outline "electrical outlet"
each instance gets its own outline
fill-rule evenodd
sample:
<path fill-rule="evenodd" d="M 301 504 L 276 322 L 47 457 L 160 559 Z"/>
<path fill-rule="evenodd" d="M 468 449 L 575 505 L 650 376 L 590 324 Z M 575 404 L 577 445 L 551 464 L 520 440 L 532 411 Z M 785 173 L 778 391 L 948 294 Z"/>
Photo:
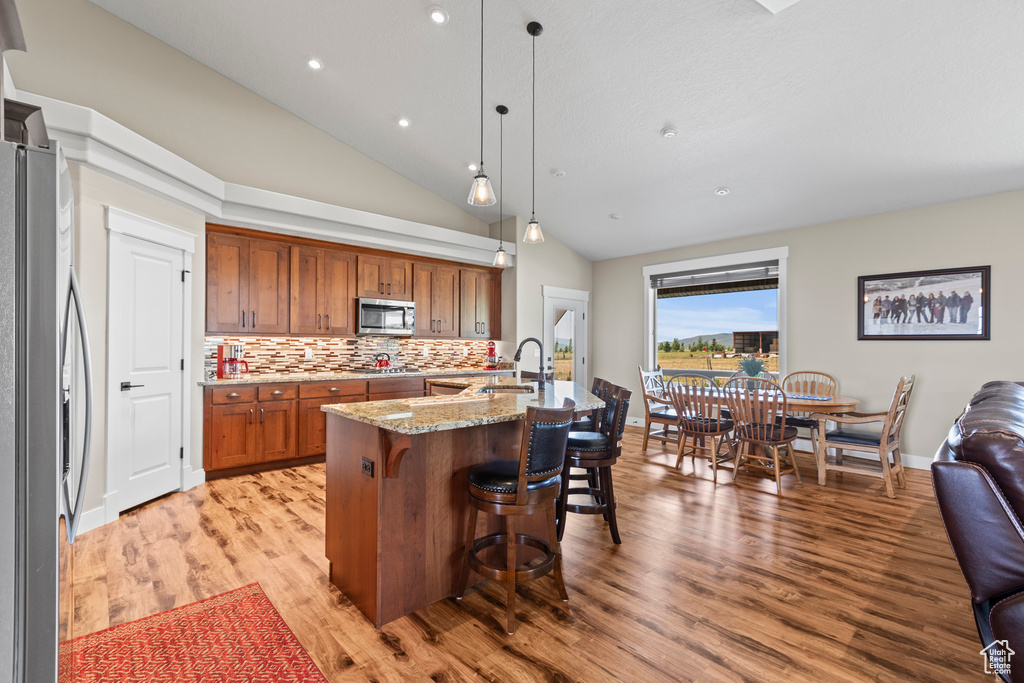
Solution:
<path fill-rule="evenodd" d="M 304 357 L 307 361 L 313 359 L 313 349 L 310 347 L 305 347 L 304 353 Z"/>
<path fill-rule="evenodd" d="M 533 351 L 533 355 L 535 358 L 539 358 L 540 357 L 540 353 L 539 349 L 534 349 Z"/>
<path fill-rule="evenodd" d="M 361 469 L 362 473 L 367 475 L 372 478 L 374 476 L 373 472 L 374 468 L 374 464 L 372 460 L 364 457 L 361 460 Z"/>
<path fill-rule="evenodd" d="M 469 349 L 465 347 L 464 346 L 462 350 L 464 358 L 465 357 L 468 357 L 469 353 Z"/>

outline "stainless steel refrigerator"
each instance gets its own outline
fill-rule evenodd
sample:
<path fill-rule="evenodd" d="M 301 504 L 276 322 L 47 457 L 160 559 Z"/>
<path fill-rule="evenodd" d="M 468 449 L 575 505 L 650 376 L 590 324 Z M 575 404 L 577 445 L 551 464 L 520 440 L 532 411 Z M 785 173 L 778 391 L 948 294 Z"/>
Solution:
<path fill-rule="evenodd" d="M 92 383 L 89 345 L 73 261 L 74 202 L 69 170 L 56 142 L 47 149 L 0 142 L 0 680 L 41 682 L 70 680 L 71 642 L 73 635 L 73 578 L 72 545 L 81 515 L 88 468 L 92 410 Z"/>

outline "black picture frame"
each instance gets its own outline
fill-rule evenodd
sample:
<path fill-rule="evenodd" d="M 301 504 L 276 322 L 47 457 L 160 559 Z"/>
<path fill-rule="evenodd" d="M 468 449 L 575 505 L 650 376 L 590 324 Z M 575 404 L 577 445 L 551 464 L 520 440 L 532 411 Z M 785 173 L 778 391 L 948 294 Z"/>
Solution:
<path fill-rule="evenodd" d="M 971 267 L 928 270 L 862 276 L 858 277 L 857 298 L 857 310 L 858 340 L 990 340 L 990 306 L 991 266 Z M 920 293 L 925 296 L 925 304 L 919 307 L 917 300 Z M 972 299 L 966 307 L 962 304 L 965 293 Z M 949 302 L 954 296 L 961 301 L 952 307 Z M 944 303 L 940 308 L 936 308 L 940 295 Z"/>

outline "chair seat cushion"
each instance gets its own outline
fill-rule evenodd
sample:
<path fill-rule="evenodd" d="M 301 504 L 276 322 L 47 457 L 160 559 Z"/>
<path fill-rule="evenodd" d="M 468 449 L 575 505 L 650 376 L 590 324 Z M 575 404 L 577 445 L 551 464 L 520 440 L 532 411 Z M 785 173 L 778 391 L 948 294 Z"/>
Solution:
<path fill-rule="evenodd" d="M 880 433 L 866 430 L 846 429 L 840 429 L 826 432 L 826 440 L 832 442 L 847 443 L 856 445 L 871 446 L 877 447 L 880 443 L 881 437 Z"/>
<path fill-rule="evenodd" d="M 677 416 L 676 411 L 672 408 L 666 408 L 665 410 L 651 411 L 651 418 L 658 418 L 670 420 L 676 420 Z"/>
<path fill-rule="evenodd" d="M 517 488 L 519 467 L 520 463 L 518 460 L 500 460 L 483 463 L 475 466 L 469 472 L 469 481 L 471 486 L 486 491 L 501 493 L 515 493 Z M 533 490 L 560 485 L 560 474 L 556 473 L 552 477 L 540 481 L 528 482 L 527 489 Z"/>
<path fill-rule="evenodd" d="M 786 416 L 786 425 L 798 428 L 818 429 L 818 424 L 817 420 L 804 417 L 792 416 Z"/>
<path fill-rule="evenodd" d="M 781 430 L 777 424 L 768 425 L 756 424 L 746 424 L 735 426 L 735 434 L 737 438 L 769 443 L 780 443 L 794 439 L 797 435 L 797 428 L 787 424 L 784 430 Z"/>
<path fill-rule="evenodd" d="M 731 430 L 734 425 L 732 421 L 712 418 L 683 418 L 680 423 L 681 429 L 688 432 L 695 433 L 708 433 L 725 432 Z"/>
<path fill-rule="evenodd" d="M 571 431 L 594 431 L 594 419 L 588 416 L 573 422 L 571 426 Z"/>
<path fill-rule="evenodd" d="M 576 431 L 570 431 L 568 437 L 567 450 L 573 451 L 594 452 L 603 452 L 607 450 L 609 443 L 608 437 L 598 432 Z"/>

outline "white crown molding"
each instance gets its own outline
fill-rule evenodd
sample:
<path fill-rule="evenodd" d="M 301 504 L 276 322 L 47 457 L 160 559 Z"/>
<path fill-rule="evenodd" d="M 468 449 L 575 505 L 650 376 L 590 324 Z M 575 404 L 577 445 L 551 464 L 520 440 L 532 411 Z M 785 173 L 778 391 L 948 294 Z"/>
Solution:
<path fill-rule="evenodd" d="M 60 143 L 68 159 L 197 211 L 217 222 L 327 240 L 342 243 L 369 246 L 471 263 L 490 265 L 499 240 L 422 223 L 401 219 L 226 182 L 92 109 L 19 90 L 17 99 L 41 107 L 51 137 Z M 514 255 L 516 245 L 508 243 L 505 250 Z"/>

